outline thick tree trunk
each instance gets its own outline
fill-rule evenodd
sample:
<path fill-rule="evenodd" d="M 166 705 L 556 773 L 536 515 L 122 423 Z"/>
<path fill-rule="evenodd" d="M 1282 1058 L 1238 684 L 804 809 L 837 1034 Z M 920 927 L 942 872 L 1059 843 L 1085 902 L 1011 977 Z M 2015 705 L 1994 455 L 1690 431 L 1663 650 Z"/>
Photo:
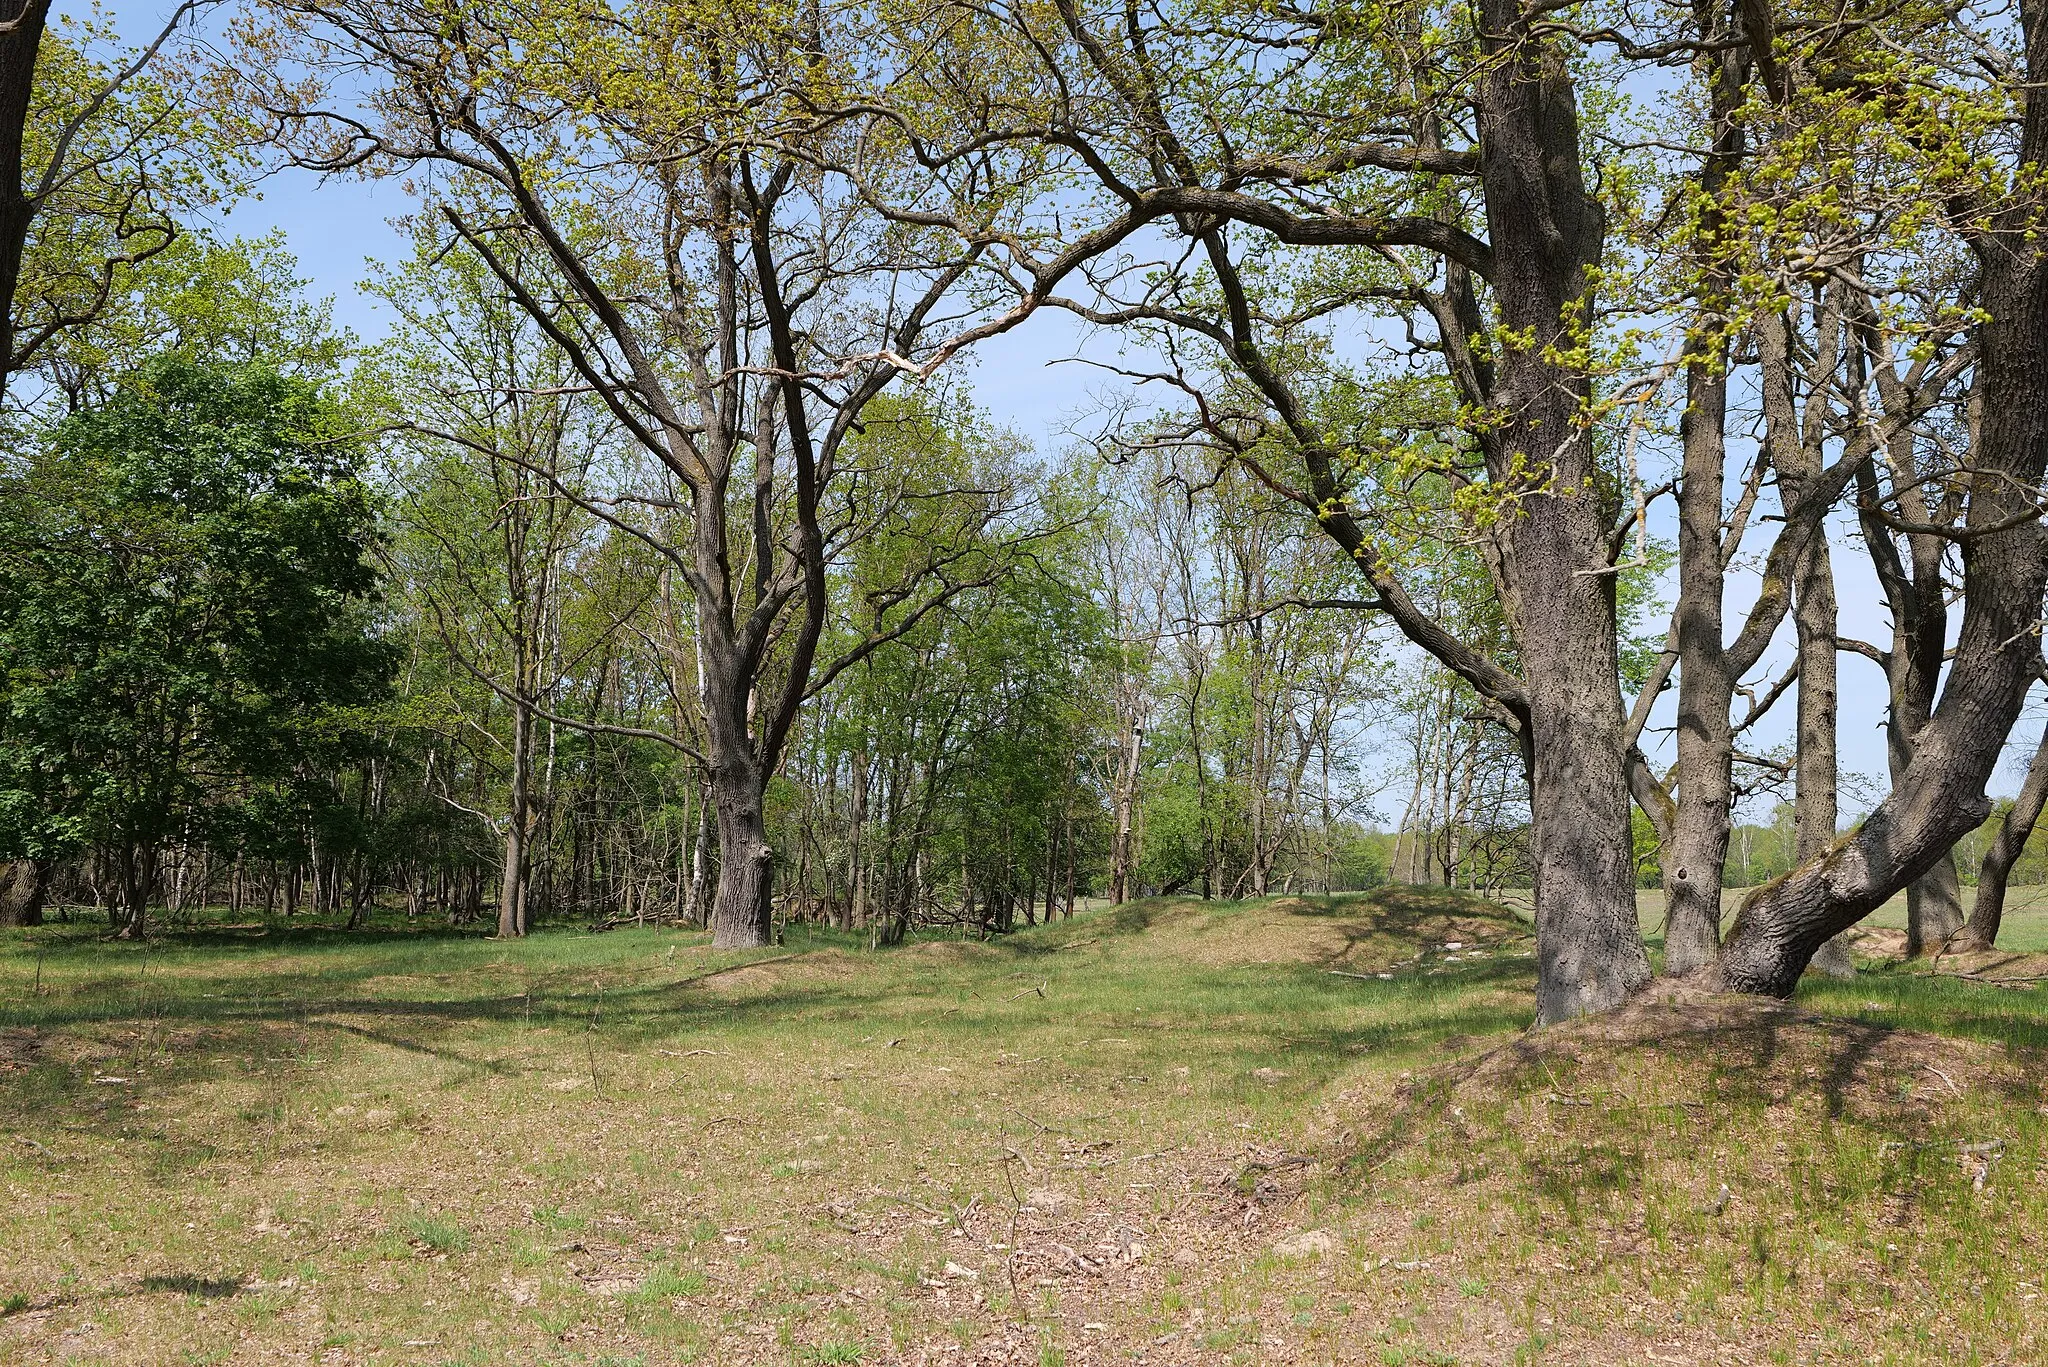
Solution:
<path fill-rule="evenodd" d="M 767 946 L 771 941 L 772 849 L 768 841 L 763 809 L 764 781 L 750 763 L 714 767 L 712 789 L 720 854 L 720 867 L 712 915 L 713 947 L 746 948 Z"/>
<path fill-rule="evenodd" d="M 2048 728 L 2045 728 L 2019 794 L 1986 853 L 1979 871 L 1975 902 L 1963 931 L 1956 939 L 1954 948 L 1964 951 L 1987 951 L 1994 948 L 1999 934 L 2009 877 L 2048 801 Z"/>
<path fill-rule="evenodd" d="M 1574 635 L 1545 641 L 1525 656 L 1532 682 L 1529 745 L 1538 969 L 1538 1022 L 1549 1023 L 1616 1007 L 1651 980 L 1651 969 L 1637 919 L 1626 757 L 1621 734 L 1620 699 L 1610 633 L 1603 665 L 1596 636 Z M 1597 588 L 1599 581 L 1562 574 L 1563 585 Z M 1547 644 L 1580 649 L 1545 650 Z"/>
<path fill-rule="evenodd" d="M 1476 105 L 1488 228 L 1494 251 L 1493 288 L 1505 334 L 1526 339 L 1500 347 L 1490 395 L 1500 424 L 1486 442 L 1490 471 L 1497 480 L 1542 482 L 1522 495 L 1508 531 L 1505 564 L 1527 698 L 1524 750 L 1531 785 L 1539 1024 L 1611 1009 L 1648 983 L 1652 974 L 1637 920 L 1627 758 L 1607 536 L 1614 509 L 1601 492 L 1585 408 L 1591 391 L 1584 370 L 1558 358 L 1579 348 L 1577 328 L 1592 308 L 1593 276 L 1604 242 L 1603 212 L 1583 180 L 1574 91 L 1561 52 L 1528 32 L 1528 14 L 1512 0 L 1484 0 L 1479 9 L 1491 61 L 1478 84 Z"/>
<path fill-rule="evenodd" d="M 35 859 L 0 861 L 0 928 L 32 927 L 42 925 L 48 881 L 46 865 Z"/>

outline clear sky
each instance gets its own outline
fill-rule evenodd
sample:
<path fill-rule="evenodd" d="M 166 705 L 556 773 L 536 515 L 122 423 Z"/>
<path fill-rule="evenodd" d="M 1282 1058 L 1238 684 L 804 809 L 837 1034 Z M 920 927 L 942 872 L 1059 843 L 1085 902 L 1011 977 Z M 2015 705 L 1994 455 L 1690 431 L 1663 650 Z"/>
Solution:
<path fill-rule="evenodd" d="M 386 335 L 392 322 L 379 303 L 358 288 L 370 260 L 399 260 L 406 245 L 389 221 L 411 206 L 397 181 L 368 182 L 351 178 L 325 179 L 288 169 L 274 175 L 215 224 L 223 233 L 253 237 L 278 230 L 318 292 L 333 296 L 337 320 L 371 341 Z M 1047 313 L 979 349 L 969 364 L 975 399 L 999 422 L 1051 449 L 1069 442 L 1071 430 L 1087 430 L 1100 395 L 1118 382 L 1095 367 L 1064 362 L 1077 355 L 1114 360 L 1114 342 L 1086 331 L 1065 315 Z M 1851 773 L 1868 776 L 1873 793 L 1882 793 L 1886 770 L 1882 729 L 1886 692 L 1880 671 L 1863 657 L 1845 654 L 1840 663 L 1840 729 L 1845 818 L 1860 809 Z M 1864 551 L 1846 520 L 1838 520 L 1834 541 L 1843 634 L 1888 646 L 1889 628 Z M 159 0 L 109 0 L 106 8 L 129 39 L 154 31 L 172 7 Z M 2016 789 L 2038 736 L 2038 717 L 2023 718 L 1992 791 L 2009 794 Z M 1751 744 L 1760 749 L 1788 741 L 1792 718 L 1789 698 Z M 1737 580 L 1730 588 L 1730 626 L 1754 592 L 1753 581 Z M 1774 647 L 1770 677 L 1788 657 L 1792 630 L 1787 622 Z M 1652 524 L 1653 536 L 1675 539 L 1667 502 Z M 1673 702 L 1669 695 L 1654 724 L 1668 725 Z M 71 0 L 59 0 L 59 13 L 73 9 Z"/>

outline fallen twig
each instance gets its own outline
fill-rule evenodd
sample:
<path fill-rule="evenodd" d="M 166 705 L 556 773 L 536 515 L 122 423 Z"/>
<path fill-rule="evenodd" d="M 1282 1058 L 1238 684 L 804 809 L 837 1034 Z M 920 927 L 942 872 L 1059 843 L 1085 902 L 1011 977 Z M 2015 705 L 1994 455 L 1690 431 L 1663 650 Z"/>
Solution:
<path fill-rule="evenodd" d="M 1016 1190 L 1009 1163 L 1013 1158 L 1024 1163 L 1028 1174 L 1031 1170 L 1029 1164 L 1017 1150 L 1006 1148 L 1003 1152 L 1003 1172 L 1012 1207 L 1006 1241 L 1007 1245 L 1006 1270 L 1011 1292 L 1010 1309 L 1013 1318 L 1026 1315 L 1025 1300 L 1018 1282 L 1016 1270 L 1017 1248 L 1017 1231 L 1023 1203 Z"/>
<path fill-rule="evenodd" d="M 1949 1076 L 1931 1063 L 1922 1064 L 1926 1070 L 1931 1072 L 1946 1084 L 1954 1095 L 1959 1097 L 1963 1095 L 1962 1091 Z"/>

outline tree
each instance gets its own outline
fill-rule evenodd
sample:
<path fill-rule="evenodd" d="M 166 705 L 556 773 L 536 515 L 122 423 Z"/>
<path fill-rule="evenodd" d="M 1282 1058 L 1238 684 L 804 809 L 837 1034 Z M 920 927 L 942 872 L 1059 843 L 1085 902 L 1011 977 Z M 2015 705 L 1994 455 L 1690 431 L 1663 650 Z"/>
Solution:
<path fill-rule="evenodd" d="M 22 472 L 0 484 L 0 699 L 0 842 L 35 860 L 93 847 L 116 869 L 127 936 L 141 936 L 167 845 L 235 831 L 237 813 L 267 784 L 290 789 L 314 762 L 344 755 L 365 742 L 337 717 L 341 709 L 376 698 L 389 673 L 390 653 L 366 632 L 376 576 L 368 560 L 375 510 L 355 470 L 361 448 L 341 410 L 313 385 L 259 365 L 206 366 L 173 357 L 135 374 L 106 405 L 68 418 Z"/>
<path fill-rule="evenodd" d="M 2001 928 L 2006 893 L 2014 867 L 2022 855 L 2048 801 L 2048 728 L 2044 728 L 2043 736 L 2030 761 L 2021 789 L 2004 815 L 1979 865 L 1975 900 L 1966 924 L 1952 943 L 1960 951 L 1988 951 L 1994 948 Z"/>
<path fill-rule="evenodd" d="M 117 305 L 134 269 L 165 249 L 177 236 L 176 212 L 209 202 L 220 192 L 225 146 L 192 119 L 182 104 L 194 82 L 159 78 L 175 33 L 215 0 L 184 0 L 149 43 L 105 58 L 94 55 L 107 33 L 93 25 L 57 34 L 49 32 L 51 0 L 0 0 L 0 396 L 9 397 L 10 380 L 37 364 L 51 343 Z"/>
<path fill-rule="evenodd" d="M 763 802 L 808 696 L 878 642 L 854 642 L 853 656 L 821 662 L 832 566 L 879 511 L 864 500 L 833 501 L 850 475 L 841 453 L 871 404 L 933 349 L 930 332 L 945 328 L 984 247 L 879 220 L 862 190 L 903 170 L 901 155 L 805 115 L 812 92 L 832 89 L 849 57 L 808 11 L 634 4 L 595 26 L 575 7 L 469 6 L 457 21 L 437 5 L 279 5 L 280 30 L 252 55 L 253 99 L 275 119 L 275 138 L 299 164 L 329 171 L 439 168 L 452 179 L 433 206 L 455 242 L 476 255 L 545 334 L 635 447 L 683 493 L 678 518 L 660 491 L 634 490 L 624 503 L 583 505 L 664 557 L 693 598 L 704 745 L 720 853 L 713 931 L 720 946 L 763 945 L 770 935 L 773 859 Z M 914 618 L 958 593 L 949 550 L 910 563 L 901 593 Z M 864 172 L 860 186 L 821 168 L 850 156 Z M 274 78 L 286 55 L 313 80 Z"/>
<path fill-rule="evenodd" d="M 1540 1019 L 1548 1022 L 1617 1005 L 1647 981 L 1651 968 L 1636 926 L 1629 776 L 1613 582 L 1623 487 L 1597 436 L 1592 321 L 1599 315 L 1609 211 L 1590 177 L 1568 44 L 1537 12 L 1507 0 L 1487 0 L 1470 24 L 1437 25 L 1427 5 L 1389 6 L 1373 25 L 1330 24 L 1320 12 L 1240 8 L 1218 23 L 1067 3 L 986 22 L 948 10 L 945 23 L 1003 53 L 1004 84 L 963 98 L 936 77 L 925 86 L 955 117 L 919 153 L 932 166 L 1020 140 L 1071 155 L 1068 171 L 1098 193 L 1098 213 L 1063 248 L 1020 263 L 1020 311 L 1044 305 L 1081 260 L 1106 262 L 1079 310 L 1100 323 L 1164 325 L 1241 381 L 1242 400 L 1229 403 L 1176 369 L 1159 378 L 1197 392 L 1205 432 L 1308 514 L 1358 568 L 1374 601 L 1411 640 L 1469 681 L 1520 740 L 1533 799 Z M 1389 300 L 1440 364 L 1442 462 L 1486 545 L 1483 552 L 1515 638 L 1512 669 L 1442 629 L 1406 588 L 1398 539 L 1386 536 L 1403 481 L 1372 477 L 1400 465 L 1393 432 L 1362 431 L 1323 401 L 1299 362 L 1316 323 Z M 1195 270 L 1128 271 L 1112 252 L 1160 222 L 1172 222 Z M 1277 257 L 1283 245 L 1337 249 L 1328 287 L 1303 299 Z"/>
<path fill-rule="evenodd" d="M 482 681 L 510 712 L 502 813 L 493 819 L 504 840 L 498 927 L 502 937 L 524 936 L 530 925 L 531 846 L 540 805 L 535 775 L 543 713 L 555 710 L 565 677 L 581 662 L 564 658 L 562 617 L 579 552 L 589 552 L 603 524 L 578 505 L 615 430 L 600 405 L 581 392 L 573 373 L 543 331 L 474 257 L 448 259 L 428 242 L 412 264 L 381 283 L 380 292 L 407 326 L 386 349 L 390 389 L 384 399 L 410 458 L 393 474 L 402 491 L 404 535 L 394 547 L 417 612 L 430 622 L 458 667 Z"/>
<path fill-rule="evenodd" d="M 1985 788 L 2036 673 L 2044 568 L 2038 491 L 2048 459 L 2048 269 L 2040 233 L 2048 209 L 2037 171 L 2048 159 L 2048 6 L 2027 0 L 2004 34 L 1980 35 L 1990 52 L 2011 41 L 1987 88 L 1976 60 L 1950 69 L 1940 99 L 1899 99 L 1893 60 L 1854 40 L 1814 64 L 1847 89 L 1831 97 L 1865 120 L 1860 137 L 1881 129 L 1901 156 L 1923 157 L 1925 186 L 1941 196 L 1928 207 L 1972 256 L 1976 315 L 1968 445 L 1961 459 L 1946 458 L 1960 506 L 1952 519 L 1933 520 L 1895 508 L 1887 512 L 1897 531 L 1928 533 L 1960 547 L 1962 613 L 1952 654 L 1889 794 L 1850 837 L 1745 901 L 1717 966 L 1716 981 L 1735 990 L 1787 994 L 1818 947 L 1925 874 L 1991 812 Z M 1916 471 L 1894 497 L 1926 488 L 1927 472 Z"/>

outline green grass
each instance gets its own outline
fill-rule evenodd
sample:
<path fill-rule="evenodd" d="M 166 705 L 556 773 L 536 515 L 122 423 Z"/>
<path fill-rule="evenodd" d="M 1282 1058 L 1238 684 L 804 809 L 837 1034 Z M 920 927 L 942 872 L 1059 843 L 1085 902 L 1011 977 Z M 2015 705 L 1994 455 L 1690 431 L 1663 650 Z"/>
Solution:
<path fill-rule="evenodd" d="M 1024 1362 L 1606 1362 L 1708 1358 L 1720 1344 L 1747 1361 L 2038 1361 L 2048 1209 L 2039 1053 L 2048 1036 L 2041 996 L 1891 968 L 1801 991 L 1813 1018 L 1684 1004 L 1525 1039 L 1532 979 L 1526 936 L 1513 918 L 1445 893 L 1397 889 L 1369 898 L 1143 902 L 983 944 L 932 941 L 871 953 L 861 938 L 792 928 L 783 947 L 734 956 L 682 931 L 550 932 L 511 944 L 386 922 L 364 934 L 287 924 L 179 927 L 140 947 L 73 924 L 0 937 L 0 1361 L 882 1363 L 961 1355 Z"/>
<path fill-rule="evenodd" d="M 2010 887 L 1999 938 L 2000 948 L 2020 952 L 2048 952 L 2048 884 Z M 1665 902 L 1661 890 L 1640 890 L 1637 896 L 1639 920 L 1646 934 L 1654 939 L 1660 934 Z M 1902 931 L 1907 925 L 1906 896 L 1902 893 L 1889 900 L 1866 920 L 1865 927 Z M 1726 889 L 1723 895 L 1724 930 L 1732 921 L 1734 913 L 1751 889 Z M 1966 911 L 1975 890 L 1965 887 L 1962 896 Z"/>

